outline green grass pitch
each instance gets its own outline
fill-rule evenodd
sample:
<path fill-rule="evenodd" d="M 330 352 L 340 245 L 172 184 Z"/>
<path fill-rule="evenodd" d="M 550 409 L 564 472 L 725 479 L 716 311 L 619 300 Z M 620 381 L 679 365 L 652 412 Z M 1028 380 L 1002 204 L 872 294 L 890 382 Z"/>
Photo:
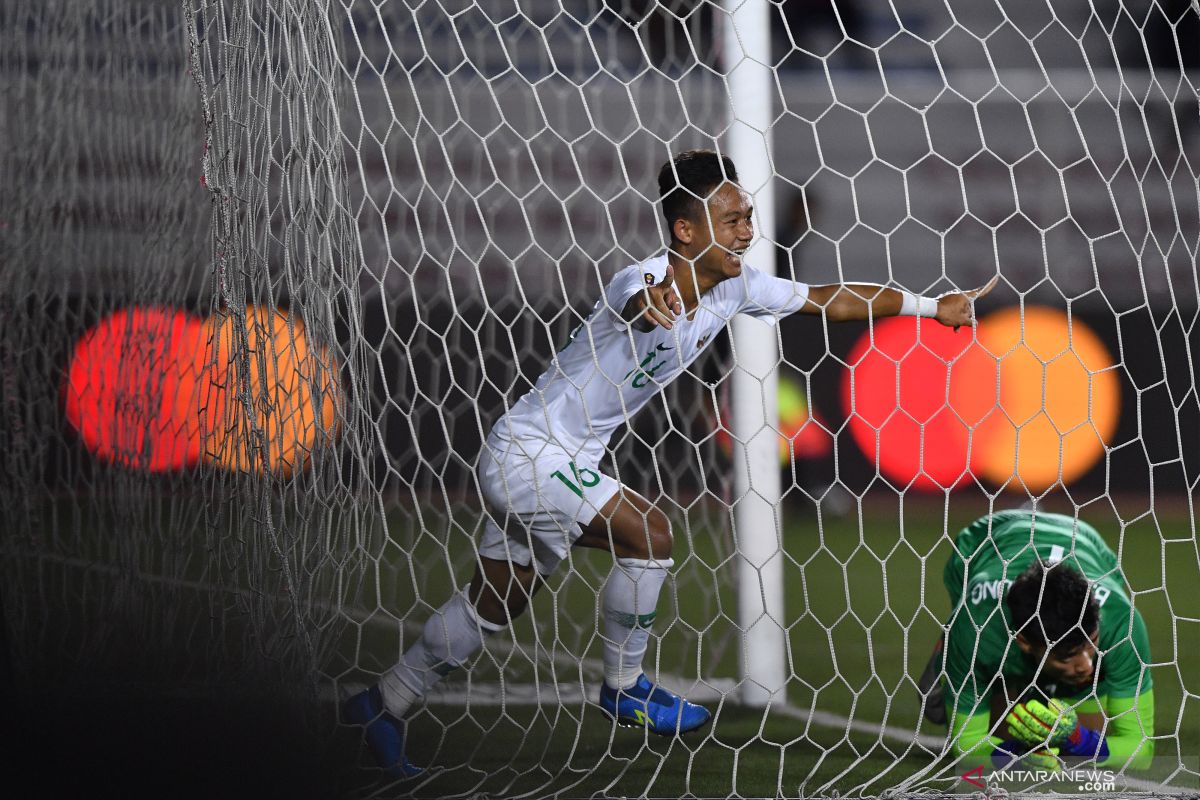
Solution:
<path fill-rule="evenodd" d="M 506 641 L 493 641 L 473 671 L 451 677 L 448 696 L 475 697 L 473 705 L 433 701 L 411 718 L 411 757 L 432 770 L 424 779 L 392 788 L 421 797 L 485 795 L 638 796 L 793 796 L 852 791 L 875 794 L 937 762 L 915 735 L 944 735 L 944 730 L 920 722 L 915 683 L 949 607 L 940 576 L 955 532 L 985 509 L 955 494 L 947 512 L 940 499 L 871 505 L 843 517 L 820 517 L 811 505 L 788 507 L 784 526 L 786 612 L 791 672 L 786 707 L 766 712 L 722 701 L 713 727 L 682 738 L 657 737 L 611 725 L 596 708 L 597 590 L 611 562 L 604 552 L 576 552 L 573 570 L 559 572 Z M 1191 761 L 1200 753 L 1200 572 L 1192 517 L 1185 507 L 1151 514 L 1123 509 L 1120 520 L 1108 501 L 1084 508 L 1080 515 L 1097 526 L 1118 553 L 1152 637 L 1159 755 L 1164 762 Z M 727 519 L 692 507 L 676 515 L 675 588 L 664 593 L 657 630 L 662 639 L 646 661 L 685 686 L 701 678 L 726 689 L 738 673 L 735 603 Z M 448 550 L 431 524 L 425 517 L 424 533 L 414 535 L 409 521 L 392 523 L 392 544 L 384 549 L 378 573 L 379 608 L 354 627 L 353 643 L 343 647 L 347 681 L 364 680 L 394 662 L 401 648 L 399 627 L 411 631 L 451 590 L 452 582 L 470 577 L 470 532 L 450 526 Z M 538 685 L 538 699 L 501 706 L 481 701 L 482 686 L 504 680 L 515 698 L 519 686 Z M 364 789 L 379 777 L 366 769 L 360 784 Z"/>

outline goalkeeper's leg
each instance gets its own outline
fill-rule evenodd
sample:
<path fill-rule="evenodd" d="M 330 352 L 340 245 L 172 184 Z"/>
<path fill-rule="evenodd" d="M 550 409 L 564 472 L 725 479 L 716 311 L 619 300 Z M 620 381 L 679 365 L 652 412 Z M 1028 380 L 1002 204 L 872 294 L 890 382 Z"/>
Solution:
<path fill-rule="evenodd" d="M 604 683 L 600 695 L 601 709 L 620 724 L 644 727 L 661 734 L 683 733 L 700 727 L 710 720 L 709 711 L 651 683 L 642 671 L 642 664 L 655 618 L 659 594 L 673 564 L 671 529 L 665 515 L 636 493 L 623 488 L 584 530 L 577 544 L 608 550 L 614 554 L 614 566 L 602 591 Z"/>

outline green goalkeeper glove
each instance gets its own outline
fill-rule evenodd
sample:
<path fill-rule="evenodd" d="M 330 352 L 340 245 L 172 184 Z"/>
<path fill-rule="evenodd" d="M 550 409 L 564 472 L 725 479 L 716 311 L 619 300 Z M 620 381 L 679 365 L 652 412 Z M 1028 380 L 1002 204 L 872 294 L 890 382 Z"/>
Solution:
<path fill-rule="evenodd" d="M 1042 748 L 1025 754 L 1021 757 L 1022 765 L 1030 769 L 1051 773 L 1061 772 L 1062 763 L 1059 757 L 1059 748 Z"/>
<path fill-rule="evenodd" d="M 992 754 L 993 769 L 1004 770 L 1016 765 L 1032 770 L 1038 770 L 1049 773 L 1061 771 L 1062 767 L 1058 748 L 1048 748 L 1041 744 L 1034 750 L 1027 749 L 1023 743 L 1015 740 L 1008 740 L 997 745 Z"/>
<path fill-rule="evenodd" d="M 1010 734 L 1014 739 L 1032 747 L 1043 745 L 1053 748 L 1057 748 L 1074 735 L 1079 727 L 1078 715 L 1073 708 L 1051 698 L 1047 705 L 1037 700 L 1027 700 L 1014 706 L 1006 718 Z"/>

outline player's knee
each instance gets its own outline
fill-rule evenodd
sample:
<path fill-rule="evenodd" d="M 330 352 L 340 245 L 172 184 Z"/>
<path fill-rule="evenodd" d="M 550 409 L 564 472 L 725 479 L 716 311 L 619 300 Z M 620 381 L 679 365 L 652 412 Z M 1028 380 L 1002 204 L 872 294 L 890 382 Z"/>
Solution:
<path fill-rule="evenodd" d="M 528 594 L 519 586 L 513 586 L 504 600 L 505 609 L 509 620 L 513 620 L 522 615 L 528 606 L 530 598 Z"/>
<path fill-rule="evenodd" d="M 473 582 L 471 594 L 476 612 L 481 619 L 493 625 L 504 626 L 524 613 L 538 584 L 538 578 L 532 568 L 526 570 L 514 568 L 505 574 L 491 574 L 487 576 L 479 573 Z"/>
<path fill-rule="evenodd" d="M 492 623 L 501 625 L 506 624 L 508 616 L 504 604 L 498 601 L 494 593 L 489 589 L 485 589 L 475 598 L 474 603 L 475 612 L 480 618 Z"/>
<path fill-rule="evenodd" d="M 476 613 L 484 620 L 495 625 L 504 626 L 521 615 L 525 610 L 528 604 L 528 597 L 515 582 L 507 587 L 502 593 L 497 591 L 495 587 L 486 584 L 480 592 L 475 602 Z"/>
<path fill-rule="evenodd" d="M 608 528 L 606 545 L 617 558 L 630 558 L 643 560 L 670 559 L 672 554 L 673 540 L 670 522 L 665 514 L 655 507 L 647 510 L 624 514 Z"/>
<path fill-rule="evenodd" d="M 650 559 L 671 559 L 673 549 L 673 535 L 670 523 L 666 515 L 657 509 L 653 509 L 647 516 L 646 525 L 646 535 L 647 551 L 643 557 Z"/>

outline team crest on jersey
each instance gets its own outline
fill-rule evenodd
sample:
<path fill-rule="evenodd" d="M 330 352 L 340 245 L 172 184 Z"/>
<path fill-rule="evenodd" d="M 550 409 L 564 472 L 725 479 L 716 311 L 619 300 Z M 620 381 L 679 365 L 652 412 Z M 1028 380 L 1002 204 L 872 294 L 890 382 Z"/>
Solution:
<path fill-rule="evenodd" d="M 705 335 L 698 340 L 696 345 L 697 349 L 703 348 L 708 341 L 711 335 Z"/>
<path fill-rule="evenodd" d="M 646 285 L 650 286 L 654 286 L 656 283 L 655 277 L 652 273 L 646 272 L 648 273 L 644 273 L 644 278 Z"/>

